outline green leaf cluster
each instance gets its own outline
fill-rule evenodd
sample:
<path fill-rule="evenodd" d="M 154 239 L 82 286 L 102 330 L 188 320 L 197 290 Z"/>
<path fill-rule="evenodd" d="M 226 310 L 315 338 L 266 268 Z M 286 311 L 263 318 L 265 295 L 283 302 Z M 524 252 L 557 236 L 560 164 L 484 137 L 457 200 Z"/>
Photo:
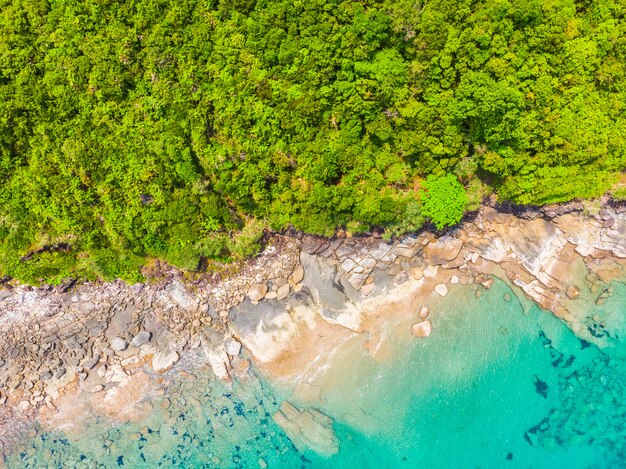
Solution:
<path fill-rule="evenodd" d="M 438 230 L 458 223 L 462 218 L 469 200 L 465 190 L 453 174 L 446 174 L 445 176 L 439 177 L 432 175 L 428 177 L 424 184 L 423 205 L 421 213 L 432 221 Z"/>

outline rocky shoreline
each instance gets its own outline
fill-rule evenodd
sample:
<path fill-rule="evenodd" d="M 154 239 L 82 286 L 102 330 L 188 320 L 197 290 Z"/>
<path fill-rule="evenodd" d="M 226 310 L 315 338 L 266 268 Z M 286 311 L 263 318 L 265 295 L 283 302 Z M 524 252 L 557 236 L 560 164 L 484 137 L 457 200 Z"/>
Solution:
<path fill-rule="evenodd" d="M 540 210 L 484 206 L 474 217 L 440 238 L 428 232 L 387 243 L 378 237 L 326 239 L 302 234 L 274 235 L 261 255 L 226 275 L 204 275 L 190 281 L 182 272 L 170 269 L 160 282 L 132 285 L 122 283 L 68 285 L 55 288 L 17 286 L 0 291 L 0 451 L 7 453 L 36 427 L 78 434 L 91 422 L 105 420 L 112 427 L 125 422 L 140 421 L 153 411 L 151 400 L 160 395 L 185 372 L 185 357 L 203 360 L 216 378 L 225 381 L 246 376 L 252 362 L 277 378 L 314 373 L 319 357 L 347 338 L 362 334 L 368 338 L 367 347 L 372 356 L 382 353 L 385 339 L 377 325 L 385 321 L 390 304 L 397 314 L 410 314 L 415 320 L 410 332 L 420 341 L 433 333 L 426 297 L 444 297 L 454 284 L 474 285 L 477 297 L 498 277 L 511 285 L 516 293 L 527 297 L 563 320 L 581 339 L 605 347 L 622 332 L 620 318 L 602 318 L 589 314 L 589 305 L 602 302 L 612 294 L 611 281 L 626 278 L 626 207 L 606 204 L 591 216 L 580 203 L 545 207 Z M 313 445 L 323 453 L 337 452 L 329 418 L 287 405 L 274 417 L 298 447 Z M 292 419 L 306 419 L 305 426 Z"/>

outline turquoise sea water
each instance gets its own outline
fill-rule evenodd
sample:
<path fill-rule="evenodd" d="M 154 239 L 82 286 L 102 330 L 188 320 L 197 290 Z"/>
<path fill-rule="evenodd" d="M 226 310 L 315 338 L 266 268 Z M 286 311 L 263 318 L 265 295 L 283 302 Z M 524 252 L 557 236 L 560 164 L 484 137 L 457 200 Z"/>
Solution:
<path fill-rule="evenodd" d="M 27 444 L 22 452 L 8 459 L 8 467 L 174 467 L 381 468 L 446 467 L 455 468 L 626 468 L 626 341 L 621 337 L 609 337 L 610 346 L 602 349 L 579 339 L 555 317 L 526 302 L 521 302 L 503 282 L 497 282 L 492 289 L 475 299 L 473 287 L 455 287 L 432 313 L 433 333 L 429 339 L 407 339 L 400 335 L 390 335 L 390 356 L 382 364 L 373 360 L 357 340 L 346 352 L 346 361 L 337 354 L 323 384 L 316 407 L 336 420 L 334 428 L 340 440 L 340 452 L 328 459 L 309 451 L 300 454 L 271 417 L 285 397 L 302 406 L 284 383 L 276 384 L 255 372 L 256 378 L 229 386 L 202 378 L 194 380 L 180 379 L 166 394 L 168 406 L 155 399 L 155 413 L 146 421 L 106 431 L 96 425 L 78 438 L 41 432 Z M 626 284 L 616 283 L 611 297 L 593 313 L 612 321 L 626 316 Z"/>

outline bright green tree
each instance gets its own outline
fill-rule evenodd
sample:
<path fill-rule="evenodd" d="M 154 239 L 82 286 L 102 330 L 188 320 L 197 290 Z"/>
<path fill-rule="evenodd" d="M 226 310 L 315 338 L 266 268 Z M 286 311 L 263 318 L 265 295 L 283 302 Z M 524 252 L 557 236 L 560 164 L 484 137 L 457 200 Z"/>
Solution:
<path fill-rule="evenodd" d="M 438 177 L 433 175 L 429 176 L 423 186 L 424 192 L 422 198 L 422 214 L 430 218 L 439 231 L 445 227 L 453 225 L 459 222 L 463 216 L 468 201 L 468 197 L 463 187 L 453 174 L 448 174 L 442 177 Z"/>

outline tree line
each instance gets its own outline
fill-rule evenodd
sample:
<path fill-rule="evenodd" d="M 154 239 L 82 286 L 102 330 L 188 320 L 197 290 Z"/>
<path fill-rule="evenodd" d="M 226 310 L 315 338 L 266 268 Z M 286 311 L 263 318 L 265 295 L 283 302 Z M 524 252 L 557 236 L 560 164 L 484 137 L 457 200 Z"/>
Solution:
<path fill-rule="evenodd" d="M 196 270 L 201 259 L 225 260 L 253 255 L 263 230 L 290 227 L 330 236 L 338 226 L 354 234 L 381 226 L 390 237 L 432 223 L 439 229 L 456 223 L 489 193 L 520 204 L 542 204 L 597 196 L 608 191 L 626 165 L 626 1 L 622 0 L 307 0 L 177 0 L 0 0 L 0 274 L 32 283 L 61 281 L 66 277 L 140 280 L 140 265 L 155 257 L 185 269 Z"/>

